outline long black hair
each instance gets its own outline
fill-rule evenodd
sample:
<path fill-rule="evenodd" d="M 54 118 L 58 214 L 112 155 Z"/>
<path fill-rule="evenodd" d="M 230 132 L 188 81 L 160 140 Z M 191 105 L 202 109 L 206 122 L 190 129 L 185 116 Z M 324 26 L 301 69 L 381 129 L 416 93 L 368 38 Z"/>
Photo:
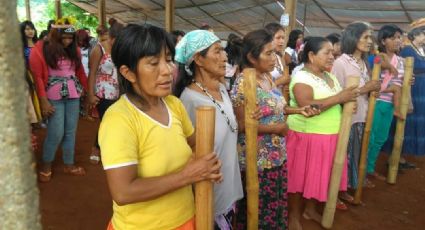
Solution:
<path fill-rule="evenodd" d="M 243 41 L 240 37 L 232 33 L 230 33 L 227 40 L 227 44 L 225 48 L 226 49 L 224 49 L 228 56 L 228 63 L 232 65 L 238 65 L 240 66 L 242 62 L 242 57 Z"/>
<path fill-rule="evenodd" d="M 252 63 L 248 60 L 248 55 L 251 55 L 254 59 L 258 59 L 260 55 L 263 50 L 265 45 L 273 41 L 273 37 L 271 33 L 267 30 L 263 29 L 259 29 L 251 32 L 245 35 L 243 39 L 243 60 L 244 68 L 247 67 L 252 67 Z"/>
<path fill-rule="evenodd" d="M 309 53 L 311 52 L 316 55 L 322 48 L 324 43 L 329 42 L 330 42 L 327 38 L 321 37 L 309 37 L 309 40 L 305 43 L 303 52 L 302 52 L 300 60 L 304 63 L 311 63 L 311 60 L 309 60 Z"/>
<path fill-rule="evenodd" d="M 297 29 L 293 30 L 292 30 L 289 35 L 288 42 L 287 46 L 293 49 L 295 49 L 297 44 L 297 41 L 299 37 L 299 35 L 301 35 L 304 33 L 300 30 Z"/>
<path fill-rule="evenodd" d="M 124 78 L 121 74 L 119 70 L 121 66 L 127 66 L 131 71 L 137 75 L 137 67 L 140 59 L 151 56 L 156 56 L 164 49 L 168 49 L 173 57 L 175 53 L 173 41 L 165 30 L 148 24 L 143 25 L 129 24 L 118 34 L 112 47 L 111 54 L 112 59 L 118 71 L 120 87 L 120 94 L 127 93 L 134 95 L 136 94 L 132 86 L 131 82 Z M 140 98 L 140 94 L 136 96 Z"/>
<path fill-rule="evenodd" d="M 22 40 L 24 47 L 28 47 L 28 40 L 25 34 L 25 30 L 27 26 L 34 30 L 34 38 L 33 36 L 32 40 L 34 44 L 36 43 L 38 38 L 37 37 L 37 31 L 34 25 L 31 21 L 27 20 L 20 23 L 20 31 L 22 39 Z"/>

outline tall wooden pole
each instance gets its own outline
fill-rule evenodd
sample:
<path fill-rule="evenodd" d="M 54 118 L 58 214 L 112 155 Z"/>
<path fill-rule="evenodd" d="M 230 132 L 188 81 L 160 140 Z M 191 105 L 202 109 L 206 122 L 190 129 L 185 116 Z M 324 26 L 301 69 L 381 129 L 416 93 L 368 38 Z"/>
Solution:
<path fill-rule="evenodd" d="M 174 0 L 166 0 L 165 5 L 165 27 L 167 32 L 170 32 L 174 30 L 174 7 L 175 5 Z"/>
<path fill-rule="evenodd" d="M 24 63 L 23 55 L 16 55 L 23 53 L 16 10 L 12 10 L 17 8 L 17 1 L 2 1 L 2 5 L 0 8 L 0 30 L 5 36 L 0 36 L 0 71 L 1 75 L 0 92 L 0 106 L 1 110 L 0 115 L 0 171 L 0 229 L 14 229 L 19 230 L 30 229 L 41 230 L 39 208 L 39 192 L 37 187 L 33 155 L 30 151 L 30 128 L 29 121 L 26 110 L 27 106 L 26 102 L 27 100 Z"/>
<path fill-rule="evenodd" d="M 287 28 L 285 30 L 285 40 L 284 42 L 285 46 L 282 52 L 283 55 L 282 62 L 285 63 L 284 70 L 284 77 L 286 78 L 290 78 L 289 67 L 285 62 L 285 50 L 287 46 L 288 41 L 290 32 L 295 28 L 296 18 L 296 10 L 297 0 L 285 0 L 285 13 L 289 15 L 289 24 Z M 289 84 L 288 84 L 283 87 L 282 92 L 285 99 L 288 104 L 289 102 Z"/>
<path fill-rule="evenodd" d="M 404 139 L 405 119 L 398 119 L 396 126 L 396 132 L 394 138 L 394 144 L 391 156 L 389 162 L 389 169 L 387 179 L 388 184 L 395 184 L 397 176 L 398 171 L 398 167 Z M 407 112 L 409 105 L 409 97 L 411 89 L 410 81 L 411 81 L 413 73 L 413 69 L 414 61 L 413 57 L 407 57 L 405 60 L 405 70 L 402 89 L 401 95 L 400 112 L 402 117 L 406 119 Z M 425 127 L 417 127 L 420 128 L 425 128 Z"/>
<path fill-rule="evenodd" d="M 204 106 L 196 108 L 196 158 L 199 158 L 214 151 L 215 122 L 215 108 L 210 106 Z M 210 230 L 214 230 L 214 212 L 213 189 L 213 185 L 211 181 L 202 181 L 195 184 L 195 201 L 196 213 L 195 217 L 196 229 Z"/>
<path fill-rule="evenodd" d="M 99 25 L 101 26 L 105 26 L 106 24 L 106 7 L 105 0 L 98 0 L 98 13 Z"/>
<path fill-rule="evenodd" d="M 351 126 L 352 119 L 355 102 L 348 102 L 344 104 L 342 116 L 340 129 L 338 137 L 338 141 L 335 154 L 330 183 L 328 191 L 328 199 L 326 203 L 321 223 L 323 227 L 328 229 L 332 227 L 334 218 L 335 211 L 339 189 L 340 188 L 341 178 L 347 153 L 347 148 Z M 352 77 L 348 77 L 346 87 L 354 86 L 358 86 L 359 84 L 360 77 Z"/>
<path fill-rule="evenodd" d="M 365 125 L 364 134 L 363 132 L 361 151 L 359 166 L 359 171 L 358 182 L 354 198 L 354 204 L 360 204 L 361 202 L 362 190 L 366 172 L 366 167 L 368 147 L 373 119 L 376 101 L 375 93 L 371 93 L 369 97 L 368 110 L 367 117 Z M 380 76 L 381 68 L 381 62 L 378 56 L 375 58 L 371 81 L 378 81 Z"/>
<path fill-rule="evenodd" d="M 61 0 L 55 0 L 55 11 L 57 19 L 58 19 L 62 17 L 61 6 Z"/>
<path fill-rule="evenodd" d="M 30 21 L 31 21 L 31 15 L 30 4 L 30 0 L 25 0 L 26 15 L 26 19 Z"/>
<path fill-rule="evenodd" d="M 258 121 L 249 115 L 256 111 L 256 83 L 257 85 L 256 76 L 256 71 L 252 68 L 248 68 L 243 71 L 244 81 L 245 103 L 245 125 L 246 147 L 246 180 L 247 202 L 247 230 L 254 230 L 258 229 L 258 217 L 259 195 L 259 183 L 258 179 L 257 156 L 257 141 Z"/>

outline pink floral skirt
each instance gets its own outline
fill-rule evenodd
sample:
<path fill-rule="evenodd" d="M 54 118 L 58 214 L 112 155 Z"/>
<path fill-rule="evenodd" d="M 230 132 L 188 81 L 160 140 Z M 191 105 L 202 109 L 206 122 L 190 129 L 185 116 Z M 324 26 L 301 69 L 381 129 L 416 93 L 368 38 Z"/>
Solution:
<path fill-rule="evenodd" d="M 290 130 L 286 137 L 288 181 L 288 193 L 301 193 L 305 199 L 315 199 L 321 202 L 327 201 L 328 195 L 328 190 L 337 142 L 338 138 L 338 134 L 316 134 L 302 133 Z M 345 161 L 341 179 L 340 190 L 345 192 L 347 189 L 347 161 Z"/>

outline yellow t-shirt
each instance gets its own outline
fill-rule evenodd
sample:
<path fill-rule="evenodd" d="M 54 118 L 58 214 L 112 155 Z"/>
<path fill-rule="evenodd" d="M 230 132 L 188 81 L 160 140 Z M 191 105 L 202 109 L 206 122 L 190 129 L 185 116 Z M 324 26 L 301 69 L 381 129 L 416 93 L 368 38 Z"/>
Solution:
<path fill-rule="evenodd" d="M 108 109 L 102 120 L 99 131 L 99 142 L 101 149 L 102 162 L 105 170 L 132 165 L 137 165 L 139 178 L 162 176 L 179 171 L 183 168 L 191 156 L 192 152 L 186 138 L 193 134 L 194 130 L 189 117 L 180 100 L 173 96 L 168 96 L 163 99 L 167 107 L 169 115 L 169 125 L 165 126 L 154 120 L 133 105 L 125 95 Z M 190 185 L 169 193 L 153 200 L 120 206 L 113 202 L 113 211 L 112 224 L 116 230 L 144 229 L 167 230 L 174 229 L 185 223 L 194 216 L 194 203 L 192 189 Z"/>

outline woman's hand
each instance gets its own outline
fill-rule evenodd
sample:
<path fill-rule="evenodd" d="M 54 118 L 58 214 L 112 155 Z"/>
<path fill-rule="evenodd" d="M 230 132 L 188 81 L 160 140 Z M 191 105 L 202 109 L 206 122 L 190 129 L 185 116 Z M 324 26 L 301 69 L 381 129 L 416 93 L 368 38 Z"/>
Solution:
<path fill-rule="evenodd" d="M 40 98 L 40 102 L 41 110 L 43 117 L 46 118 L 52 115 L 55 111 L 55 109 L 48 100 L 47 98 Z"/>
<path fill-rule="evenodd" d="M 379 92 L 381 88 L 380 82 L 377 80 L 371 80 L 367 82 L 364 87 L 368 90 L 365 91 L 369 92 L 373 92 L 371 91 L 378 92 Z"/>
<path fill-rule="evenodd" d="M 91 94 L 89 94 L 87 98 L 88 98 L 88 104 L 90 108 L 92 108 L 96 106 L 99 102 L 100 99 L 96 96 Z"/>
<path fill-rule="evenodd" d="M 301 114 L 305 117 L 310 117 L 315 116 L 321 113 L 320 108 L 316 108 L 316 106 L 310 105 L 309 106 L 305 106 L 300 108 L 301 110 Z"/>
<path fill-rule="evenodd" d="M 223 175 L 220 171 L 222 164 L 218 157 L 216 153 L 210 153 L 198 159 L 192 157 L 182 171 L 183 177 L 189 180 L 190 184 L 202 181 L 209 180 L 216 183 L 220 183 L 223 179 Z"/>
<path fill-rule="evenodd" d="M 345 103 L 351 101 L 355 101 L 358 96 L 359 96 L 360 92 L 359 88 L 356 86 L 350 86 L 342 91 L 337 95 L 339 99 L 340 103 Z"/>
<path fill-rule="evenodd" d="M 286 136 L 288 132 L 289 128 L 286 123 L 278 123 L 280 124 L 275 124 L 275 130 L 274 134 L 281 136 Z"/>
<path fill-rule="evenodd" d="M 252 112 L 251 117 L 252 119 L 259 120 L 263 117 L 263 113 L 260 106 L 259 107 L 257 103 L 257 107 L 256 110 Z"/>

